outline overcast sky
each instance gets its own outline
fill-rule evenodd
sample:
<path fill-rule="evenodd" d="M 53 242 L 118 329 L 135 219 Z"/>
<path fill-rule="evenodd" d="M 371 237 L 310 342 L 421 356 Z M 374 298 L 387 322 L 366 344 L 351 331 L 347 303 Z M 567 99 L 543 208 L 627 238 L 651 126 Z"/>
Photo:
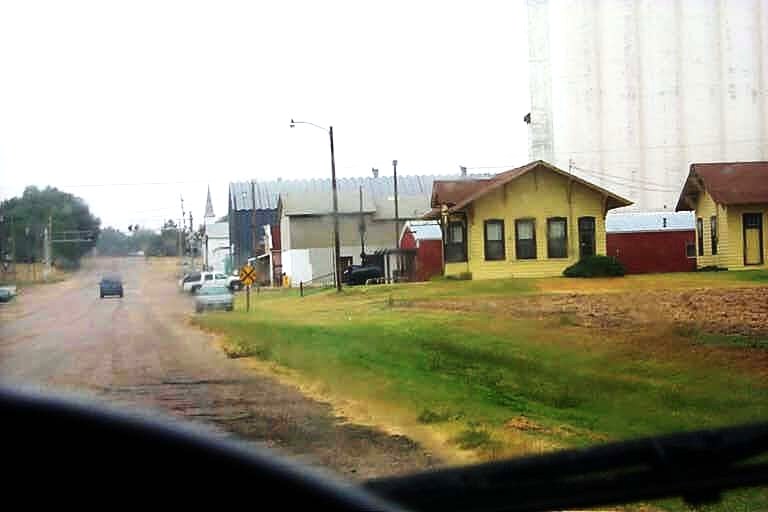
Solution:
<path fill-rule="evenodd" d="M 372 166 L 391 174 L 391 159 L 399 159 L 398 171 L 404 174 L 455 173 L 460 166 L 487 167 L 518 165 L 527 161 L 527 127 L 521 119 L 529 110 L 527 63 L 527 20 L 524 0 L 490 1 L 210 1 L 0 1 L 0 198 L 19 195 L 27 185 L 53 185 L 83 197 L 104 223 L 125 230 L 130 223 L 157 228 L 165 217 L 180 217 L 180 194 L 197 219 L 202 217 L 206 188 L 210 184 L 216 215 L 226 214 L 228 182 L 235 180 L 282 178 L 324 178 L 330 175 L 328 138 L 322 131 L 306 126 L 289 129 L 289 118 L 334 126 L 338 175 L 347 176 L 369 175 Z"/>

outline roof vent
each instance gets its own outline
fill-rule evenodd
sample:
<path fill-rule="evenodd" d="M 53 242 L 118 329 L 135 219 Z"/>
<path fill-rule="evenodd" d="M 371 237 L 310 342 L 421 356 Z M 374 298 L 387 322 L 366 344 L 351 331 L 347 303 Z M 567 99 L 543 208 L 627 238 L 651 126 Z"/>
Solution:
<path fill-rule="evenodd" d="M 379 176 L 379 170 L 375 168 L 372 168 L 372 173 L 374 178 L 378 178 Z"/>

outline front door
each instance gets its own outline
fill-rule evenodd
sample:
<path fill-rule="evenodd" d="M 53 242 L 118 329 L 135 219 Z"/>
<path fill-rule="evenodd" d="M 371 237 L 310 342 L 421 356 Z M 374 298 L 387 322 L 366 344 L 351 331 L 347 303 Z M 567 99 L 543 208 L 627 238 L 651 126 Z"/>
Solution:
<path fill-rule="evenodd" d="M 579 243 L 579 255 L 580 259 L 595 255 L 595 241 L 596 237 L 595 232 L 595 217 L 582 217 L 578 219 Z"/>
<path fill-rule="evenodd" d="M 744 213 L 743 218 L 744 242 L 744 265 L 759 265 L 763 264 L 763 246 L 762 213 Z"/>

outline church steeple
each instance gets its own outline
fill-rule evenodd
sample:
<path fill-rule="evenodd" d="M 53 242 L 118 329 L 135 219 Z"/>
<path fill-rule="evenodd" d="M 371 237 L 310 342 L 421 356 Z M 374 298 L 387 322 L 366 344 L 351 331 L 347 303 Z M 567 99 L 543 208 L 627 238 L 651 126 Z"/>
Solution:
<path fill-rule="evenodd" d="M 208 186 L 207 197 L 205 211 L 204 218 L 211 218 L 215 217 L 215 215 L 213 209 L 210 191 L 210 186 Z"/>

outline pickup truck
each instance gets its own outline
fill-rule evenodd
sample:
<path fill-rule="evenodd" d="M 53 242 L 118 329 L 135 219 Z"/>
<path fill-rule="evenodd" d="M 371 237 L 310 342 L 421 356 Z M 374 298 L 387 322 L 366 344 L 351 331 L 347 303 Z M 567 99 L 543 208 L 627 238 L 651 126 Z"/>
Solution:
<path fill-rule="evenodd" d="M 193 272 L 184 276 L 179 282 L 180 289 L 185 292 L 194 293 L 205 285 L 212 285 L 225 286 L 232 290 L 236 290 L 241 288 L 240 279 L 236 276 L 228 276 L 221 272 Z"/>

